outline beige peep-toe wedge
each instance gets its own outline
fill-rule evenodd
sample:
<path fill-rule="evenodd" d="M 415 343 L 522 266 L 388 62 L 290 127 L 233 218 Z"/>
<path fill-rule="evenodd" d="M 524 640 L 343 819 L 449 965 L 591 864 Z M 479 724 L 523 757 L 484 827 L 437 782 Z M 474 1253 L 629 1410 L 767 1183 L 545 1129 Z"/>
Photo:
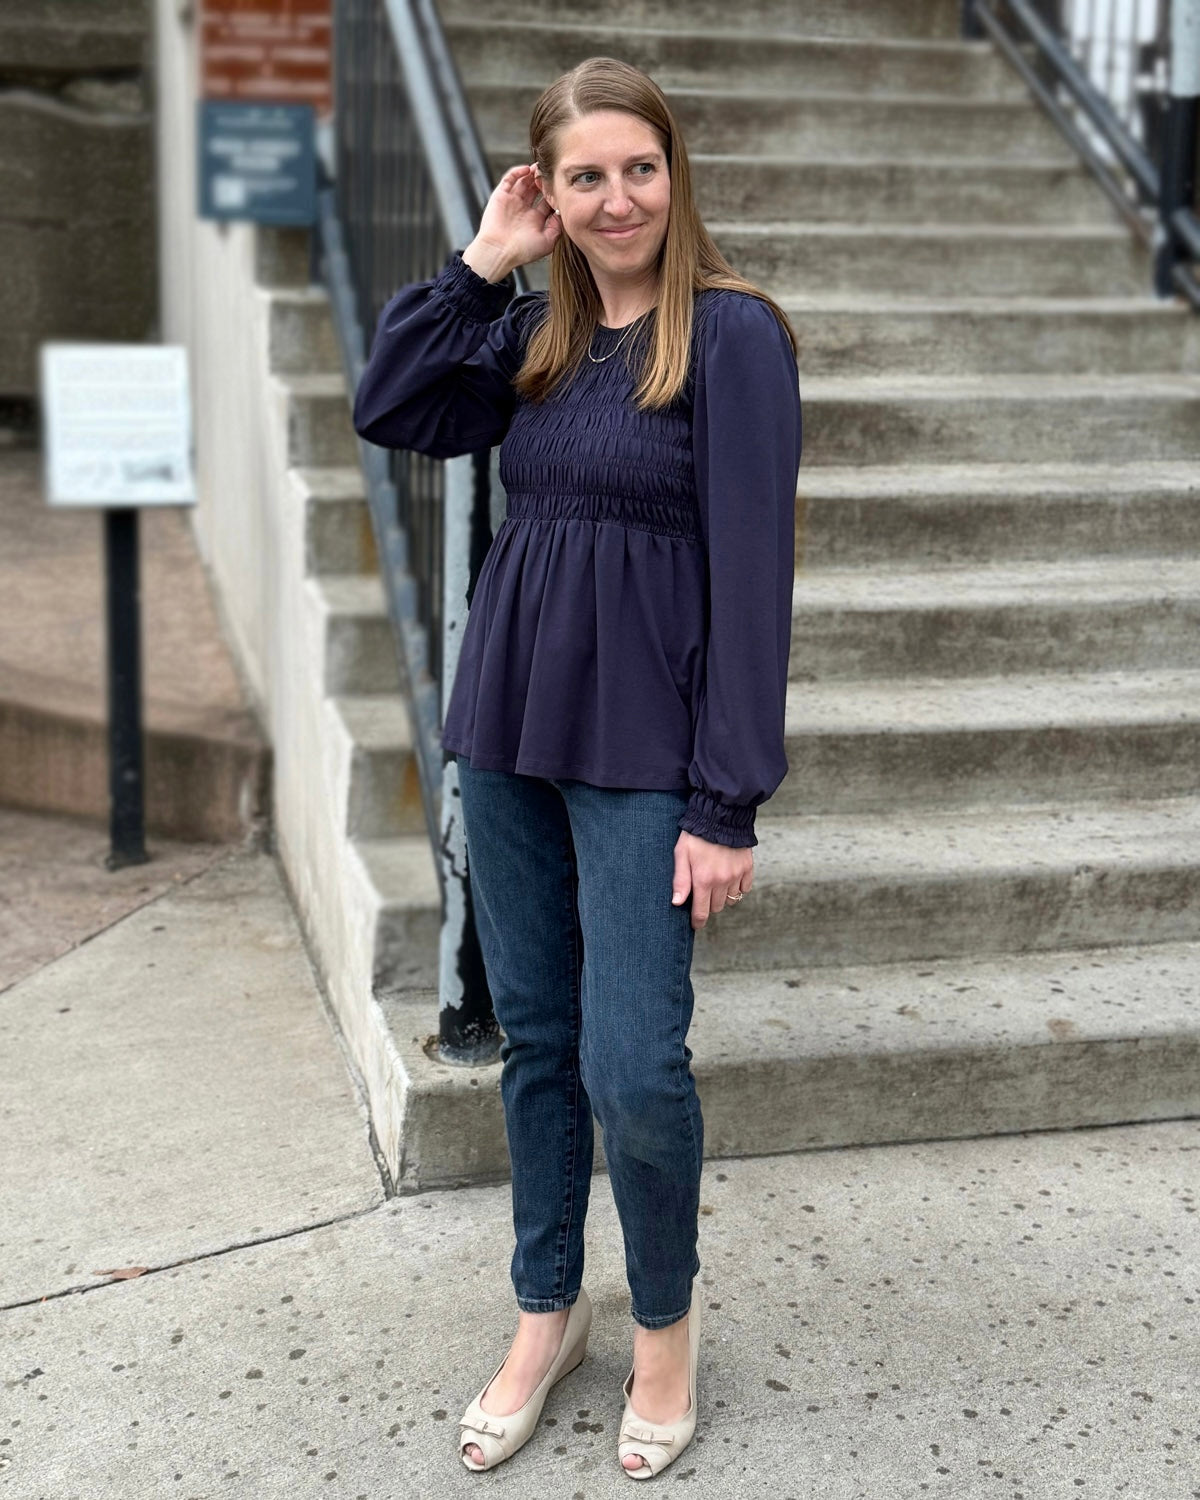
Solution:
<path fill-rule="evenodd" d="M 550 1388 L 583 1361 L 592 1319 L 592 1305 L 583 1288 L 570 1308 L 559 1350 L 546 1374 L 523 1406 L 513 1413 L 500 1416 L 485 1412 L 480 1405 L 481 1399 L 504 1365 L 504 1360 L 477 1395 L 472 1399 L 459 1423 L 460 1432 L 459 1451 L 464 1465 L 475 1472 L 489 1469 L 509 1458 L 529 1439 L 535 1429 Z M 465 1451 L 470 1444 L 478 1445 L 485 1455 L 485 1462 L 481 1464 L 473 1460 Z"/>
<path fill-rule="evenodd" d="M 635 1372 L 632 1367 L 623 1385 L 625 1407 L 619 1432 L 618 1461 L 627 1477 L 638 1480 L 650 1478 L 669 1466 L 691 1442 L 695 1430 L 697 1410 L 697 1374 L 700 1331 L 700 1289 L 698 1280 L 694 1280 L 688 1318 L 689 1352 L 689 1410 L 673 1423 L 651 1423 L 638 1416 L 630 1401 Z M 640 1468 L 632 1470 L 624 1468 L 623 1459 L 630 1454 L 639 1454 L 644 1461 Z"/>

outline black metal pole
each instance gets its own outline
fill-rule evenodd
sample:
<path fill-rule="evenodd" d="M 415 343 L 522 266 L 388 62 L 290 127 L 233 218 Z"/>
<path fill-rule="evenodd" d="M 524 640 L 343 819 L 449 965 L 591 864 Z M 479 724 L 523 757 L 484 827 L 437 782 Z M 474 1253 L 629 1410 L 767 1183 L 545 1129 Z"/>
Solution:
<path fill-rule="evenodd" d="M 1155 259 L 1155 291 L 1163 297 L 1175 295 L 1173 269 L 1178 263 L 1190 259 L 1189 252 L 1181 243 L 1172 225 L 1173 216 L 1179 208 L 1193 209 L 1196 203 L 1196 167 L 1198 114 L 1197 97 L 1169 94 L 1163 127 L 1163 152 L 1160 179 L 1159 213 L 1163 234 Z"/>
<path fill-rule="evenodd" d="M 496 1059 L 500 1046 L 500 1031 L 494 1012 L 475 921 L 472 892 L 468 870 L 461 881 L 462 897 L 465 904 L 459 945 L 454 957 L 457 986 L 462 998 L 461 1006 L 439 1006 L 439 1028 L 438 1053 L 442 1061 L 484 1065 Z M 457 812 L 461 818 L 461 800 Z"/>
<path fill-rule="evenodd" d="M 110 871 L 149 860 L 144 845 L 144 768 L 141 711 L 140 598 L 138 555 L 138 510 L 133 507 L 105 510 L 105 542 L 107 614 L 110 818 L 111 850 L 105 862 Z"/>
<path fill-rule="evenodd" d="M 446 752 L 442 793 L 443 825 L 441 857 L 446 876 L 443 885 L 442 973 L 439 1000 L 439 1057 L 444 1061 L 474 1065 L 492 1062 L 499 1052 L 500 1036 L 477 932 L 457 772 Z M 491 454 L 486 450 L 471 456 L 469 512 L 461 489 L 462 469 L 446 470 L 446 502 L 443 508 L 447 553 L 444 592 L 458 591 L 462 557 L 466 556 L 468 577 L 466 603 L 469 608 L 481 567 L 493 539 L 490 520 Z M 442 630 L 447 620 L 459 640 L 467 617 L 457 598 L 435 600 L 437 629 Z M 443 700 L 449 699 L 449 683 L 443 679 Z M 438 663 L 444 679 L 449 657 Z"/>

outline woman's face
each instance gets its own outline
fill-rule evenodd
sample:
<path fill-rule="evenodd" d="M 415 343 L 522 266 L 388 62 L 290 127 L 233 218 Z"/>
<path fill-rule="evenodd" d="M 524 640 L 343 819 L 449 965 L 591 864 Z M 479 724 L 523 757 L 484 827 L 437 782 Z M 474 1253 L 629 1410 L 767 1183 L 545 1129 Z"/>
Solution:
<path fill-rule="evenodd" d="M 564 127 L 559 138 L 558 162 L 549 184 L 538 174 L 539 187 L 560 216 L 564 233 L 585 253 L 594 275 L 621 280 L 639 280 L 654 268 L 666 235 L 670 204 L 670 180 L 665 153 L 656 132 L 638 117 L 616 110 L 594 111 Z"/>

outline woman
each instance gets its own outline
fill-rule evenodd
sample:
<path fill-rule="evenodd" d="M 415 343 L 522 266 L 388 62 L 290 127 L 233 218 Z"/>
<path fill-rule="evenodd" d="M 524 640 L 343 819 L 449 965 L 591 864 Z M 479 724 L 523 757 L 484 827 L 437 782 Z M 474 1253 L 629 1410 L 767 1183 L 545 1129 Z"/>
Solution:
<path fill-rule="evenodd" d="M 694 1435 L 699 1317 L 697 1226 L 704 1129 L 686 1039 L 694 1005 L 690 974 L 695 931 L 753 887 L 754 814 L 787 774 L 783 739 L 794 569 L 794 500 L 802 437 L 795 341 L 783 311 L 728 267 L 698 219 L 684 144 L 661 90 L 637 68 L 599 56 L 562 75 L 537 101 L 530 124 L 533 161 L 507 170 L 485 208 L 476 237 L 431 280 L 402 288 L 383 310 L 355 404 L 355 429 L 372 442 L 448 457 L 498 444 L 508 509 L 478 576 L 441 740 L 457 760 L 468 865 L 483 958 L 503 1039 L 501 1088 L 511 1162 L 518 1330 L 506 1357 L 460 1421 L 460 1454 L 468 1468 L 487 1469 L 511 1456 L 531 1435 L 550 1386 L 583 1359 L 592 1311 L 580 1281 L 596 1116 L 622 1228 L 635 1331 L 617 1455 L 630 1478 L 651 1478 L 676 1458 Z M 550 255 L 550 292 L 512 297 L 510 271 Z"/>

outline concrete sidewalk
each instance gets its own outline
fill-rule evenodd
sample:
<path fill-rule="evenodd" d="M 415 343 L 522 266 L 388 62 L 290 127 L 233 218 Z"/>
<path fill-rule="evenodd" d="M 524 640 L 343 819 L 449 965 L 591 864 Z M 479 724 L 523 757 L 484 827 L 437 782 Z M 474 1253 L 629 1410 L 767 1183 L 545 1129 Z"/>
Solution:
<path fill-rule="evenodd" d="M 176 879 L 145 865 L 136 901 L 87 940 L 26 962 L 0 997 L 0 1493 L 8 1500 L 199 1500 L 203 1497 L 423 1497 L 491 1490 L 555 1500 L 629 1494 L 614 1451 L 632 1337 L 620 1233 L 606 1177 L 596 1176 L 587 1233 L 587 1283 L 597 1309 L 588 1360 L 551 1395 L 540 1430 L 514 1461 L 481 1478 L 456 1459 L 457 1416 L 498 1361 L 515 1324 L 508 1272 L 511 1232 L 507 1186 L 390 1199 L 377 1167 L 365 1111 L 312 975 L 274 860 L 258 852 L 213 850 Z M 1046 1500 L 1077 1496 L 1200 1497 L 1200 1221 L 1200 1121 L 1183 1121 L 708 1162 L 700 1232 L 705 1315 L 696 1442 L 659 1483 L 693 1482 L 704 1496 L 892 1500 L 931 1495 Z"/>

